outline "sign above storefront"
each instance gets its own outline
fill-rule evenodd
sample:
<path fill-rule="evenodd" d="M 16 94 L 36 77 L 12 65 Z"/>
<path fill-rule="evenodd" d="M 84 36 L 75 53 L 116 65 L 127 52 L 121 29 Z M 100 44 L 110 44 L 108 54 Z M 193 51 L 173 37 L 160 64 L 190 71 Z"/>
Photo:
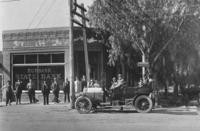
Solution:
<path fill-rule="evenodd" d="M 3 50 L 13 50 L 36 49 L 40 49 L 56 48 L 67 48 L 69 43 L 69 30 L 63 30 L 55 31 L 51 30 L 53 31 L 46 31 L 38 32 L 40 31 L 24 32 L 15 32 L 17 33 L 11 31 L 3 34 Z"/>

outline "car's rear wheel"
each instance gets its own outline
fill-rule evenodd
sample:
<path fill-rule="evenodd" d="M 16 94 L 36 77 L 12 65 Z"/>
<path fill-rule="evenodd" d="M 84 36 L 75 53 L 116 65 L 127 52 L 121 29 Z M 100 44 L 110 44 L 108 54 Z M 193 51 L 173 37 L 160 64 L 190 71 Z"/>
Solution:
<path fill-rule="evenodd" d="M 140 95 L 142 96 L 137 97 L 135 101 L 135 108 L 137 112 L 142 113 L 147 113 L 151 111 L 153 107 L 153 103 L 151 99 L 150 97 L 149 99 L 149 97 L 145 95 Z"/>
<path fill-rule="evenodd" d="M 75 107 L 79 113 L 84 114 L 89 113 L 90 112 L 92 108 L 92 104 L 91 100 L 87 97 L 83 96 L 81 96 L 77 98 L 75 102 Z"/>

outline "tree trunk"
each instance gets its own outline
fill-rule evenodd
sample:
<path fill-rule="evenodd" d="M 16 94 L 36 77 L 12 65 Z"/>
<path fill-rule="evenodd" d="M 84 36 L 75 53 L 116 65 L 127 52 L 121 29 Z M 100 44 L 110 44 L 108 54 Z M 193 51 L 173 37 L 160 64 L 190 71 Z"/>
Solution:
<path fill-rule="evenodd" d="M 129 71 L 126 72 L 127 76 L 126 78 L 128 86 L 129 84 L 130 86 L 130 76 L 129 78 L 130 74 L 130 70 L 127 66 L 127 70 Z"/>
<path fill-rule="evenodd" d="M 174 90 L 174 95 L 177 96 L 178 96 L 178 91 L 179 83 L 175 83 Z"/>
<path fill-rule="evenodd" d="M 165 85 L 165 95 L 166 99 L 168 96 L 168 90 L 169 82 L 170 81 L 166 80 Z"/>
<path fill-rule="evenodd" d="M 126 78 L 126 71 L 125 62 L 124 64 L 123 60 L 121 60 L 121 72 L 124 79 Z"/>

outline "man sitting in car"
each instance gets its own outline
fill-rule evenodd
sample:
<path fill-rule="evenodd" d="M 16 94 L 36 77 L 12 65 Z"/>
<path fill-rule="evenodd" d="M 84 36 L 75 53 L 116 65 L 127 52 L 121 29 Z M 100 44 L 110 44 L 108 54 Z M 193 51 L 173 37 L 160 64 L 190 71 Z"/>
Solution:
<path fill-rule="evenodd" d="M 125 85 L 123 84 L 125 83 L 123 77 L 122 79 L 122 74 L 118 74 L 118 77 L 117 82 L 114 86 L 114 87 L 111 88 L 115 89 L 123 86 L 121 85 Z"/>
<path fill-rule="evenodd" d="M 117 82 L 116 77 L 113 77 L 111 83 L 111 89 L 110 87 L 111 90 L 115 88 L 117 84 Z"/>
<path fill-rule="evenodd" d="M 118 74 L 118 78 L 116 82 L 115 80 L 112 84 L 111 89 L 111 99 L 121 99 L 123 96 L 123 88 L 122 88 L 125 83 L 124 79 L 123 79 L 121 74 Z"/>

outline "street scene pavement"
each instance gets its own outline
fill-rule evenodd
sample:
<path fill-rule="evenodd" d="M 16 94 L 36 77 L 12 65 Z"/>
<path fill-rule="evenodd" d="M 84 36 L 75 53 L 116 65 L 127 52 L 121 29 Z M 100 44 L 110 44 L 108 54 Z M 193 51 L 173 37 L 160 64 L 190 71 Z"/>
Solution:
<path fill-rule="evenodd" d="M 185 106 L 170 108 L 158 108 L 154 109 L 151 113 L 137 113 L 133 110 L 127 109 L 121 111 L 118 109 L 101 109 L 94 113 L 86 114 L 80 114 L 75 110 L 70 110 L 69 104 L 55 104 L 51 103 L 50 105 L 46 106 L 39 104 L 27 104 L 25 103 L 21 105 L 12 105 L 7 107 L 2 105 L 0 108 L 0 131 L 128 131 L 132 130 L 137 131 L 199 131 L 200 127 L 200 117 L 199 110 L 196 106 L 185 107 Z"/>

